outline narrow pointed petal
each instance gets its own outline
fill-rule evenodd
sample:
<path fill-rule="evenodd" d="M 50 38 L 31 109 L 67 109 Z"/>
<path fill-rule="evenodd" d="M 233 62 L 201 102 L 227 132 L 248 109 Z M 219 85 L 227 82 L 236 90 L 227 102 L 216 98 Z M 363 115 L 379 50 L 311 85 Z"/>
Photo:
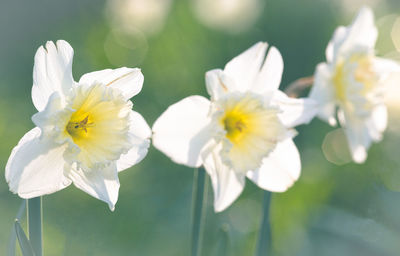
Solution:
<path fill-rule="evenodd" d="M 353 22 L 348 28 L 347 34 L 345 39 L 340 47 L 340 52 L 346 52 L 350 50 L 354 47 L 364 47 L 368 49 L 373 49 L 375 45 L 377 39 L 378 33 L 377 29 L 374 23 L 374 16 L 372 10 L 368 7 L 363 7 L 359 12 L 357 16 Z"/>
<path fill-rule="evenodd" d="M 42 45 L 37 51 L 35 57 L 33 76 L 32 99 L 35 106 L 38 111 L 43 110 L 51 94 L 57 91 L 61 96 L 65 96 L 73 85 L 75 83 L 72 76 L 73 48 L 65 41 L 59 40 L 56 45 L 50 41 L 46 43 L 46 49 Z"/>
<path fill-rule="evenodd" d="M 131 121 L 130 130 L 130 139 L 132 143 L 132 147 L 126 154 L 122 154 L 119 160 L 117 160 L 117 170 L 120 171 L 127 169 L 141 161 L 147 154 L 150 144 L 151 130 L 144 118 L 138 113 L 133 110 L 130 115 L 130 123 Z"/>
<path fill-rule="evenodd" d="M 120 184 L 119 182 L 117 169 L 114 163 L 102 169 L 95 169 L 85 172 L 80 169 L 74 167 L 72 171 L 69 173 L 69 177 L 73 182 L 76 187 L 96 198 L 105 202 L 108 204 L 111 211 L 114 211 L 116 202 L 117 203 Z"/>
<path fill-rule="evenodd" d="M 343 42 L 346 37 L 347 33 L 347 28 L 343 26 L 339 26 L 335 31 L 332 38 L 328 44 L 328 45 L 325 52 L 326 56 L 326 59 L 328 63 L 334 62 L 334 57 L 338 55 L 337 54 L 339 48 Z"/>
<path fill-rule="evenodd" d="M 199 96 L 190 96 L 170 106 L 156 121 L 153 126 L 153 145 L 177 163 L 186 165 L 192 167 L 199 167 L 202 163 L 200 156 L 201 151 L 206 144 L 212 137 L 212 132 L 209 126 L 211 120 L 209 116 L 210 102 L 206 98 Z"/>
<path fill-rule="evenodd" d="M 271 101 L 272 104 L 277 106 L 282 112 L 278 114 L 283 124 L 287 127 L 294 127 L 298 125 L 305 124 L 309 123 L 316 115 L 318 111 L 318 105 L 316 101 L 312 99 L 308 98 L 291 98 L 282 92 L 278 90 L 274 94 L 274 96 Z"/>
<path fill-rule="evenodd" d="M 216 149 L 215 151 L 207 155 L 204 159 L 204 167 L 210 176 L 214 193 L 214 208 L 216 212 L 220 212 L 224 210 L 232 204 L 239 196 L 243 190 L 245 185 L 245 175 L 237 173 L 233 170 L 224 165 L 221 160 L 219 150 L 221 149 Z"/>
<path fill-rule="evenodd" d="M 21 198 L 31 198 L 48 194 L 58 191 L 70 185 L 71 181 L 63 175 L 65 162 L 63 158 L 63 154 L 67 145 L 56 145 L 49 141 L 39 139 L 41 133 L 40 129 L 36 127 L 24 135 L 17 145 L 12 151 L 7 163 L 6 168 L 5 176 L 11 191 L 18 194 Z"/>
<path fill-rule="evenodd" d="M 284 66 L 283 60 L 279 50 L 274 47 L 270 47 L 268 54 L 259 74 L 258 75 L 256 80 L 254 84 L 251 89 L 253 92 L 257 93 L 262 94 L 269 91 L 273 91 L 278 89 L 280 85 Z"/>
<path fill-rule="evenodd" d="M 274 151 L 267 157 L 263 159 L 262 166 L 257 170 L 248 172 L 247 177 L 260 187 L 260 188 L 274 192 L 283 192 L 290 188 L 299 177 L 300 175 L 301 165 L 299 153 L 292 139 L 286 139 L 285 141 L 278 143 Z"/>
<path fill-rule="evenodd" d="M 266 51 L 268 46 L 267 43 L 259 42 L 227 63 L 225 67 L 224 72 L 225 73 L 234 80 L 237 86 L 237 90 L 244 92 L 249 90 L 254 82 L 257 76 L 260 71 L 261 66 L 264 60 Z"/>
<path fill-rule="evenodd" d="M 82 76 L 79 82 L 81 84 L 86 84 L 91 85 L 96 81 L 111 87 L 117 88 L 122 91 L 123 94 L 126 99 L 129 99 L 136 95 L 141 91 L 144 81 L 144 77 L 140 69 L 136 68 L 129 68 L 123 67 L 116 69 L 107 69 L 99 71 L 88 73 Z"/>

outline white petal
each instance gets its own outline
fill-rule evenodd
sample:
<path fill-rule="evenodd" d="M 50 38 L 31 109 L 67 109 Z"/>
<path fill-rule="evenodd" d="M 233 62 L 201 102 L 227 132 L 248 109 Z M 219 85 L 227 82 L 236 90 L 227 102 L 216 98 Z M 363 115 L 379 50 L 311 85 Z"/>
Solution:
<path fill-rule="evenodd" d="M 354 114 L 339 108 L 338 113 L 338 117 L 341 125 L 344 129 L 349 145 L 353 160 L 357 163 L 362 163 L 366 161 L 367 155 L 367 151 L 371 144 L 372 140 L 365 118 L 358 118 Z"/>
<path fill-rule="evenodd" d="M 107 69 L 99 71 L 88 73 L 82 76 L 79 82 L 81 84 L 86 84 L 91 85 L 96 81 L 111 87 L 120 89 L 124 96 L 129 99 L 138 94 L 141 90 L 143 85 L 144 79 L 143 75 L 140 69 L 136 68 L 129 68 L 124 67 L 116 69 Z"/>
<path fill-rule="evenodd" d="M 21 198 L 31 198 L 53 193 L 62 189 L 69 185 L 72 182 L 63 175 L 65 162 L 63 158 L 63 154 L 67 145 L 55 145 L 48 141 L 39 139 L 41 133 L 40 129 L 36 127 L 24 135 L 17 145 L 12 151 L 7 163 L 5 175 L 11 191 L 18 194 Z"/>
<path fill-rule="evenodd" d="M 42 111 L 36 113 L 32 116 L 32 120 L 34 124 L 42 129 L 47 126 L 51 125 L 53 126 L 54 121 L 50 119 L 53 114 L 54 116 L 54 113 L 59 111 L 63 109 L 62 103 L 62 99 L 59 93 L 58 92 L 54 92 L 49 98 L 48 103 Z"/>
<path fill-rule="evenodd" d="M 279 108 L 282 112 L 278 114 L 283 124 L 287 127 L 294 127 L 298 125 L 305 124 L 309 123 L 316 115 L 318 110 L 318 105 L 316 101 L 310 98 L 290 98 L 284 93 L 278 90 L 276 90 L 270 104 L 280 107 Z"/>
<path fill-rule="evenodd" d="M 125 154 L 121 155 L 120 159 L 117 162 L 117 170 L 120 171 L 124 170 L 136 164 L 142 160 L 147 154 L 150 144 L 151 130 L 144 118 L 138 113 L 133 110 L 130 115 L 130 123 L 131 121 L 130 130 L 130 140 L 132 141 L 133 147 Z"/>
<path fill-rule="evenodd" d="M 32 117 L 32 120 L 35 125 L 40 128 L 42 133 L 40 137 L 50 137 L 54 142 L 58 144 L 62 144 L 68 140 L 70 140 L 70 136 L 65 136 L 64 132 L 66 124 L 67 124 L 73 111 L 72 109 L 66 109 L 62 103 L 62 98 L 58 92 L 54 92 L 49 98 L 47 104 L 43 110 L 34 114 Z"/>
<path fill-rule="evenodd" d="M 204 167 L 210 176 L 214 193 L 214 208 L 216 212 L 220 212 L 224 210 L 229 206 L 236 200 L 243 190 L 245 185 L 245 175 L 237 173 L 222 163 L 220 155 L 220 147 L 219 147 L 211 153 L 206 156 L 204 160 Z"/>
<path fill-rule="evenodd" d="M 263 160 L 261 168 L 255 171 L 249 171 L 246 176 L 263 189 L 275 192 L 283 192 L 290 188 L 299 177 L 300 176 L 301 166 L 300 157 L 297 148 L 291 139 L 287 139 L 279 143 L 273 152 Z"/>
<path fill-rule="evenodd" d="M 274 47 L 270 47 L 268 54 L 259 74 L 258 75 L 256 81 L 251 89 L 253 91 L 257 93 L 262 94 L 268 91 L 273 91 L 278 89 L 281 81 L 284 65 L 282 57 L 279 51 Z"/>
<path fill-rule="evenodd" d="M 209 125 L 211 120 L 208 115 L 210 108 L 210 101 L 201 96 L 190 96 L 170 106 L 156 121 L 153 126 L 153 145 L 177 163 L 186 165 L 192 167 L 199 167 L 202 163 L 200 157 L 201 152 L 206 143 L 210 140 L 212 136 Z"/>
<path fill-rule="evenodd" d="M 343 26 L 339 26 L 335 31 L 331 40 L 328 44 L 328 45 L 325 52 L 327 61 L 329 63 L 334 62 L 334 58 L 335 58 L 338 52 L 338 50 L 346 37 L 347 33 L 347 28 Z"/>
<path fill-rule="evenodd" d="M 81 169 L 73 168 L 69 174 L 69 178 L 73 181 L 74 185 L 78 188 L 94 197 L 107 203 L 108 203 L 110 210 L 114 212 L 116 201 L 117 203 L 120 184 L 119 182 L 117 169 L 114 163 L 102 169 L 95 169 L 85 172 Z"/>
<path fill-rule="evenodd" d="M 50 41 L 46 43 L 46 49 L 42 46 L 36 51 L 33 75 L 32 100 L 37 110 L 39 111 L 43 110 L 50 96 L 54 92 L 58 92 L 62 97 L 66 95 L 75 82 L 74 82 L 72 74 L 73 48 L 65 41 L 59 40 L 56 47 L 54 43 Z"/>
<path fill-rule="evenodd" d="M 385 79 L 390 75 L 393 73 L 398 72 L 400 72 L 400 66 L 398 62 L 390 59 L 375 57 L 374 60 L 373 65 L 374 71 L 378 74 L 380 74 L 380 79 L 381 81 Z"/>
<path fill-rule="evenodd" d="M 368 147 L 366 147 L 358 140 L 359 136 L 356 137 L 351 135 L 347 135 L 349 146 L 352 156 L 353 161 L 357 163 L 364 163 L 367 157 L 367 150 L 369 146 L 368 144 Z M 345 129 L 345 131 L 349 131 L 351 129 Z M 349 132 L 345 133 L 348 134 L 349 134 Z"/>
<path fill-rule="evenodd" d="M 373 109 L 370 117 L 367 121 L 366 124 L 368 128 L 370 136 L 371 136 L 372 140 L 376 142 L 381 140 L 382 138 L 382 134 L 385 130 L 387 126 L 388 119 L 388 115 L 386 106 L 383 104 L 378 106 Z"/>
<path fill-rule="evenodd" d="M 346 37 L 340 47 L 340 52 L 346 52 L 349 50 L 354 50 L 355 47 L 364 47 L 368 49 L 372 49 L 374 48 L 378 33 L 374 23 L 374 17 L 373 13 L 371 9 L 367 7 L 363 7 L 359 12 L 353 23 L 349 26 Z"/>
<path fill-rule="evenodd" d="M 336 125 L 335 110 L 336 107 L 334 87 L 331 82 L 331 72 L 329 66 L 325 63 L 318 64 L 316 69 L 314 83 L 312 87 L 310 92 L 309 97 L 317 102 L 319 110 L 317 114 L 318 117 L 332 125 Z"/>
<path fill-rule="evenodd" d="M 268 46 L 267 43 L 259 42 L 227 63 L 223 72 L 234 80 L 238 90 L 242 92 L 248 91 L 253 84 L 264 60 L 266 50 Z"/>
<path fill-rule="evenodd" d="M 208 94 L 211 96 L 212 100 L 217 100 L 225 94 L 236 90 L 236 86 L 234 81 L 220 69 L 216 69 L 206 72 L 206 86 Z"/>
<path fill-rule="evenodd" d="M 374 140 L 376 142 L 382 140 L 382 132 L 386 129 L 387 121 L 387 110 L 384 105 L 380 105 L 374 109 L 369 117 L 358 117 L 352 112 L 341 109 L 338 110 L 338 117 L 341 124 L 344 128 L 345 132 L 349 145 L 353 160 L 357 163 L 362 163 L 366 161 L 367 155 L 367 151 Z"/>
<path fill-rule="evenodd" d="M 329 123 L 329 125 L 334 126 L 338 125 L 337 124 L 337 121 L 335 117 L 336 107 L 336 103 L 334 102 L 330 102 L 320 106 L 318 116 L 321 119 Z"/>

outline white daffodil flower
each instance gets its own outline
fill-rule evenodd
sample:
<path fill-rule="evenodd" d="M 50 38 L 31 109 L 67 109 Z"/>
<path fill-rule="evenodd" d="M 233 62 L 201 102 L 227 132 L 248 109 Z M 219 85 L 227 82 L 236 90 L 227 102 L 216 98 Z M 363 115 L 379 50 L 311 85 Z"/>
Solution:
<path fill-rule="evenodd" d="M 140 69 L 122 68 L 112 70 L 108 69 L 83 75 L 79 82 L 75 82 L 72 75 L 73 50 L 67 42 L 60 40 L 56 45 L 52 42 L 47 42 L 46 49 L 42 46 L 36 51 L 33 76 L 32 98 L 34 105 L 39 112 L 33 115 L 32 119 L 36 126 L 22 137 L 18 144 L 12 151 L 7 163 L 5 176 L 11 191 L 23 198 L 31 198 L 56 192 L 74 183 L 75 186 L 96 198 L 108 203 L 110 209 L 114 210 L 118 197 L 119 185 L 118 172 L 128 168 L 142 160 L 147 153 L 151 131 L 146 122 L 140 114 L 131 109 L 133 104 L 129 99 L 140 92 L 143 82 L 143 76 Z"/>
<path fill-rule="evenodd" d="M 387 124 L 387 110 L 383 99 L 386 80 L 389 74 L 400 69 L 398 64 L 390 60 L 376 57 L 374 53 L 374 47 L 377 37 L 377 29 L 374 24 L 374 19 L 372 11 L 364 6 L 349 27 L 338 27 L 335 32 L 326 50 L 327 63 L 321 63 L 317 66 L 315 74 L 315 81 L 309 97 L 317 101 L 319 105 L 318 117 L 332 125 L 336 125 L 335 113 L 337 108 L 337 115 L 340 125 L 344 128 L 353 160 L 358 163 L 365 162 L 367 155 L 367 150 L 370 146 L 372 141 L 380 141 Z"/>
<path fill-rule="evenodd" d="M 229 62 L 223 70 L 212 70 L 206 73 L 206 80 L 207 90 L 211 97 L 211 101 L 201 96 L 190 96 L 170 106 L 156 121 L 153 127 L 153 145 L 177 163 L 186 165 L 190 167 L 199 167 L 203 165 L 211 178 L 214 192 L 214 207 L 217 212 L 224 210 L 239 196 L 245 185 L 246 176 L 263 189 L 281 193 L 286 190 L 299 178 L 301 166 L 299 153 L 291 138 L 296 134 L 291 128 L 299 124 L 306 123 L 315 115 L 314 104 L 310 100 L 289 98 L 278 89 L 283 71 L 283 60 L 277 48 L 271 47 L 266 58 L 267 44 L 260 42 L 255 45 Z"/>

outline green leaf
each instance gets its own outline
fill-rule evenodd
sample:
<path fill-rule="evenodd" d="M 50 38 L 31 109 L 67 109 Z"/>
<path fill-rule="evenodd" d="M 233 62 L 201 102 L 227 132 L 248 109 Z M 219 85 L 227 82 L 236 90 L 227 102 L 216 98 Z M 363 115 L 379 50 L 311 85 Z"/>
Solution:
<path fill-rule="evenodd" d="M 11 228 L 9 243 L 7 253 L 8 256 L 16 256 L 16 251 L 15 253 L 16 245 L 16 239 L 17 241 L 16 232 L 14 225 L 13 224 L 12 230 Z M 15 219 L 16 219 L 20 220 L 22 217 L 26 207 L 26 200 L 22 200 L 21 204 L 18 211 Z"/>
<path fill-rule="evenodd" d="M 30 243 L 25 233 L 22 228 L 17 219 L 16 218 L 14 225 L 16 233 L 19 243 L 23 256 L 35 256 L 34 252 Z"/>

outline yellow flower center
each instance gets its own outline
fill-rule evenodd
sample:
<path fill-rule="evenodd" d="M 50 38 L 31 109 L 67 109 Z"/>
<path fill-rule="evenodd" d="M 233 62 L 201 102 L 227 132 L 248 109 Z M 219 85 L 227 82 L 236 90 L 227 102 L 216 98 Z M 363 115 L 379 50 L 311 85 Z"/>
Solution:
<path fill-rule="evenodd" d="M 342 61 L 338 63 L 336 67 L 336 71 L 333 77 L 333 81 L 335 88 L 336 98 L 340 101 L 345 101 L 346 97 L 346 85 L 345 87 L 346 82 L 344 72 L 344 62 Z"/>
<path fill-rule="evenodd" d="M 337 100 L 341 102 L 345 102 L 349 93 L 357 92 L 360 96 L 364 96 L 370 92 L 374 88 L 377 81 L 377 74 L 374 72 L 372 64 L 373 56 L 367 54 L 355 53 L 349 59 L 345 60 L 339 60 L 336 66 L 336 70 L 332 78 L 335 88 L 335 92 Z M 355 81 L 362 84 L 362 88 L 352 87 Z"/>
<path fill-rule="evenodd" d="M 228 138 L 232 141 L 236 141 L 240 140 L 240 138 L 246 131 L 246 115 L 239 113 L 235 112 L 231 112 L 226 114 L 223 120 L 224 126 L 227 133 L 226 136 Z"/>
<path fill-rule="evenodd" d="M 67 126 L 67 130 L 70 135 L 74 138 L 86 136 L 88 132 L 88 128 L 91 127 L 93 127 L 94 123 L 90 122 L 89 121 L 89 116 L 87 116 L 81 121 L 77 121 L 79 122 L 73 121 L 72 122 L 72 117 Z"/>
<path fill-rule="evenodd" d="M 95 165 L 107 162 L 107 161 L 119 159 L 120 155 L 125 152 L 130 148 L 130 144 L 128 136 L 129 126 L 129 114 L 131 109 L 132 103 L 124 99 L 122 95 L 114 89 L 101 85 L 94 85 L 89 87 L 78 87 L 73 98 L 70 103 L 70 108 L 76 110 L 72 114 L 65 128 L 65 134 L 70 136 L 75 144 L 79 147 L 80 151 L 78 158 L 86 167 L 91 168 Z"/>
<path fill-rule="evenodd" d="M 275 147 L 278 141 L 282 140 L 287 131 L 278 118 L 278 110 L 274 108 L 265 105 L 262 98 L 259 96 L 248 93 L 240 96 L 235 96 L 229 97 L 219 102 L 221 110 L 223 108 L 223 114 L 219 120 L 220 124 L 226 132 L 225 136 L 232 145 L 227 156 L 228 160 L 234 169 L 241 171 L 246 171 L 258 168 L 261 164 L 262 158 L 269 154 Z"/>

